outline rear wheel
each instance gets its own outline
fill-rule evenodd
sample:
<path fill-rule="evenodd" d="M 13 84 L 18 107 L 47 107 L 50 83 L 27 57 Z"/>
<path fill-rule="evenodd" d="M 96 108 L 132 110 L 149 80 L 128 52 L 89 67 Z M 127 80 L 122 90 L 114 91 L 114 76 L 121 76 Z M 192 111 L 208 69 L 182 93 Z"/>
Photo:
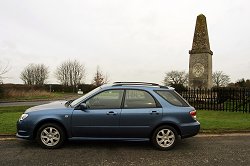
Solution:
<path fill-rule="evenodd" d="M 49 123 L 42 125 L 38 130 L 36 138 L 37 142 L 44 148 L 53 149 L 61 147 L 64 142 L 65 138 L 65 134 L 62 128 L 58 124 L 52 123 Z"/>
<path fill-rule="evenodd" d="M 175 145 L 177 141 L 178 137 L 178 135 L 176 131 L 173 127 L 166 125 L 162 126 L 161 126 L 156 129 L 151 139 L 155 147 L 161 150 L 168 150 L 172 149 Z"/>

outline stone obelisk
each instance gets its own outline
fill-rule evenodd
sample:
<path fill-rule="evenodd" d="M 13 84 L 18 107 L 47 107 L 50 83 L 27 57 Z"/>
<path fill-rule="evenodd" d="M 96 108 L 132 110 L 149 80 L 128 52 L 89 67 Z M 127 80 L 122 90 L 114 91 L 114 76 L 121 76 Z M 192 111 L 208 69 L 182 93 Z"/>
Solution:
<path fill-rule="evenodd" d="M 208 34 L 206 19 L 206 17 L 202 14 L 201 14 L 197 16 L 197 17 L 194 35 L 193 40 L 192 48 L 189 52 L 190 56 L 189 61 L 189 87 L 195 89 L 199 88 L 208 89 L 212 88 L 212 57 L 213 53 L 210 49 L 209 39 Z"/>

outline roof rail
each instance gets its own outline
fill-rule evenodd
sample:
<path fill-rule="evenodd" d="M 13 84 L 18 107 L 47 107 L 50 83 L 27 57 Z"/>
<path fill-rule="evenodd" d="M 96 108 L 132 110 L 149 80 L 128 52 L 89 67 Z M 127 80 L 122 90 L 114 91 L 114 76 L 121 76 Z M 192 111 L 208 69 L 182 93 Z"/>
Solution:
<path fill-rule="evenodd" d="M 162 86 L 160 85 L 155 83 L 141 82 L 114 82 L 114 84 L 113 82 L 114 86 L 127 85 L 145 85 L 158 86 Z"/>

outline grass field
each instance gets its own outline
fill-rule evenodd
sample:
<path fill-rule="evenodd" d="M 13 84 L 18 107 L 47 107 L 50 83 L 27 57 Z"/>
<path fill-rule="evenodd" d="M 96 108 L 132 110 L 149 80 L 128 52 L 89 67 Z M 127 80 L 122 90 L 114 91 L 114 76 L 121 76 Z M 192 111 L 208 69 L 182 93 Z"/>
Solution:
<path fill-rule="evenodd" d="M 0 107 L 0 134 L 14 134 L 16 131 L 16 123 L 19 118 L 24 111 L 25 110 L 30 107 L 28 106 L 18 106 L 14 107 Z"/>
<path fill-rule="evenodd" d="M 221 132 L 233 130 L 236 131 L 246 130 L 250 130 L 250 113 L 234 112 L 213 111 L 208 111 L 200 110 L 198 111 L 197 112 L 197 117 L 199 121 L 201 124 L 201 128 L 203 131 L 210 132 L 208 131 L 215 132 Z"/>
<path fill-rule="evenodd" d="M 198 110 L 197 113 L 197 117 L 199 121 L 201 124 L 201 131 L 204 132 L 211 132 L 215 133 L 218 132 L 222 132 L 239 131 L 250 130 L 250 113 L 233 112 L 211 111 Z M 18 119 L 24 111 L 28 108 L 30 107 L 26 106 L 17 106 L 15 107 L 0 107 L 0 134 L 15 134 L 16 130 L 16 123 Z"/>

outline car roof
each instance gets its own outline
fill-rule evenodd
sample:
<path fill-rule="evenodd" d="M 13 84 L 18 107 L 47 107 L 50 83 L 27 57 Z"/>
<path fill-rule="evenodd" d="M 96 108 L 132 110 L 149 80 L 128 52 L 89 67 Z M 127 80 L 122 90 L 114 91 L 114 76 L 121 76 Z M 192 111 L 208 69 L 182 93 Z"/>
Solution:
<path fill-rule="evenodd" d="M 102 89 L 122 89 L 120 88 L 125 89 L 136 89 L 157 90 L 174 90 L 174 88 L 167 86 L 160 85 L 155 83 L 141 82 L 114 82 L 113 84 L 105 85 L 101 86 Z"/>

